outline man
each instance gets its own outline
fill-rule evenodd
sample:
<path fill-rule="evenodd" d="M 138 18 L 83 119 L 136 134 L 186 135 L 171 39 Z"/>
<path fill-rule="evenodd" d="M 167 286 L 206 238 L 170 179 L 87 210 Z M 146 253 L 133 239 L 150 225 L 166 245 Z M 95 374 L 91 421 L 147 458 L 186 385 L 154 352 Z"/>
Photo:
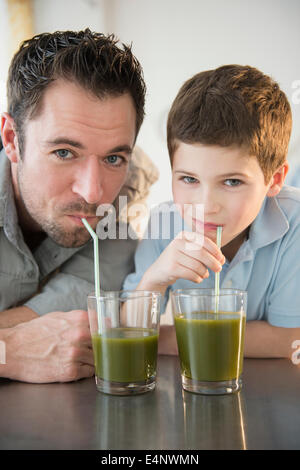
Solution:
<path fill-rule="evenodd" d="M 8 113 L 2 114 L 1 127 L 3 149 L 0 156 L 0 339 L 6 346 L 6 364 L 0 364 L 0 376 L 31 382 L 69 381 L 93 375 L 93 360 L 86 306 L 86 295 L 93 290 L 93 247 L 89 235 L 80 218 L 84 216 L 95 231 L 99 218 L 95 216 L 99 205 L 113 202 L 126 180 L 136 138 L 144 117 L 145 86 L 140 65 L 128 47 L 119 48 L 113 36 L 91 33 L 88 29 L 80 32 L 60 32 L 39 35 L 25 42 L 12 60 L 8 80 Z M 102 289 L 120 289 L 123 279 L 133 267 L 132 259 L 136 245 L 134 240 L 106 240 L 100 242 L 100 262 Z"/>

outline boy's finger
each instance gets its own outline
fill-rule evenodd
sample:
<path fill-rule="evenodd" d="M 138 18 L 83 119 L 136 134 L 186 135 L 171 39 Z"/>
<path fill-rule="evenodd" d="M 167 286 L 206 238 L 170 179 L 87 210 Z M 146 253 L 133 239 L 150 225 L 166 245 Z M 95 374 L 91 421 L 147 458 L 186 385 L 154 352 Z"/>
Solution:
<path fill-rule="evenodd" d="M 213 242 L 210 238 L 206 237 L 204 237 L 204 245 L 203 243 L 204 248 L 208 251 L 215 257 L 223 264 L 224 264 L 225 260 L 225 258 L 221 250 L 216 244 L 217 243 Z"/>
<path fill-rule="evenodd" d="M 200 260 L 189 255 L 189 253 L 186 253 L 182 251 L 178 251 L 178 255 L 176 260 L 177 264 L 179 264 L 189 270 L 194 272 L 196 276 L 201 276 L 202 279 L 208 277 L 209 274 L 207 268 Z"/>
<path fill-rule="evenodd" d="M 203 248 L 209 252 L 219 261 L 224 265 L 225 258 L 219 247 L 217 246 L 215 242 L 208 238 L 196 232 L 189 232 L 183 231 L 178 234 L 176 238 L 184 241 L 184 251 L 189 252 L 195 257 L 196 252 Z"/>
<path fill-rule="evenodd" d="M 198 283 L 202 282 L 205 277 L 208 277 L 206 276 L 202 276 L 191 269 L 185 266 L 178 263 L 177 268 L 177 278 L 185 279 L 193 282 Z"/>
<path fill-rule="evenodd" d="M 185 251 L 185 246 L 181 252 L 186 255 L 187 258 L 186 265 L 191 265 L 196 266 L 198 263 L 198 271 L 202 276 L 203 272 L 203 268 L 208 268 L 215 272 L 220 272 L 222 268 L 222 262 L 208 251 L 205 247 L 197 251 L 191 251 L 189 250 Z"/>

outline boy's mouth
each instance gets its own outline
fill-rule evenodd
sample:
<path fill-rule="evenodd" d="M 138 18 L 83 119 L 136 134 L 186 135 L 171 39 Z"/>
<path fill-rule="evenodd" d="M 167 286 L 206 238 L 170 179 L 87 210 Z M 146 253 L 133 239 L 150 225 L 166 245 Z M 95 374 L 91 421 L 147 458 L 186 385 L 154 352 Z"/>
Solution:
<path fill-rule="evenodd" d="M 197 228 L 198 229 L 201 231 L 207 232 L 210 231 L 216 231 L 218 226 L 224 226 L 221 224 L 216 224 L 208 222 L 204 222 L 193 218 L 193 222 Z"/>

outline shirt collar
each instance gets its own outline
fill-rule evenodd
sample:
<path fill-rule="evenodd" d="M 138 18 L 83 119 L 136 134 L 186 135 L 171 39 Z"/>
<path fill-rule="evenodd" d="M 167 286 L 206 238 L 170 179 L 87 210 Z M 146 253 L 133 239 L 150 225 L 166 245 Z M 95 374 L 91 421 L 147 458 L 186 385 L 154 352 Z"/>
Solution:
<path fill-rule="evenodd" d="M 11 177 L 11 164 L 3 149 L 0 153 L 0 226 L 4 226 L 9 231 L 13 233 L 18 220 L 17 215 L 16 209 L 14 201 L 14 196 Z"/>
<path fill-rule="evenodd" d="M 249 235 L 249 241 L 252 249 L 256 250 L 264 246 L 268 245 L 281 238 L 289 230 L 289 223 L 287 218 L 279 204 L 278 198 L 275 196 L 273 197 L 265 197 L 265 199 L 259 213 L 250 228 Z"/>

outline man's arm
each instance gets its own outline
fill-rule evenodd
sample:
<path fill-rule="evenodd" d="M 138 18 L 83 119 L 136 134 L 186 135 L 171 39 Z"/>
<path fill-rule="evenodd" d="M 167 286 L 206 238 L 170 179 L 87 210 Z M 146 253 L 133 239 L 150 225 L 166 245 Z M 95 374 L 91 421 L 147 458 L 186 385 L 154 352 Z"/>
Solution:
<path fill-rule="evenodd" d="M 87 294 L 93 290 L 93 248 L 92 244 L 79 252 L 63 265 L 60 272 L 50 279 L 40 292 L 21 307 L 13 308 L 0 312 L 0 335 L 1 347 L 5 343 L 6 353 L 6 364 L 0 366 L 0 376 L 22 381 L 35 383 L 60 382 L 75 380 L 93 375 L 94 371 L 94 365 L 88 318 L 86 310 L 87 304 Z M 137 240 L 103 240 L 101 244 L 100 258 L 102 289 L 107 290 L 120 290 L 124 278 L 133 268 L 133 256 Z"/>
<path fill-rule="evenodd" d="M 13 308 L 0 312 L 0 329 L 5 328 L 10 328 L 20 323 L 26 322 L 38 317 L 38 315 L 31 309 L 25 306 L 21 306 L 19 307 Z"/>
<path fill-rule="evenodd" d="M 88 377 L 94 375 L 94 364 L 88 318 L 87 312 L 80 310 L 66 312 L 54 312 L 17 325 L 13 327 L 0 330 L 1 351 L 0 364 L 0 376 L 11 379 L 34 383 L 63 382 L 77 380 L 84 377 Z"/>

